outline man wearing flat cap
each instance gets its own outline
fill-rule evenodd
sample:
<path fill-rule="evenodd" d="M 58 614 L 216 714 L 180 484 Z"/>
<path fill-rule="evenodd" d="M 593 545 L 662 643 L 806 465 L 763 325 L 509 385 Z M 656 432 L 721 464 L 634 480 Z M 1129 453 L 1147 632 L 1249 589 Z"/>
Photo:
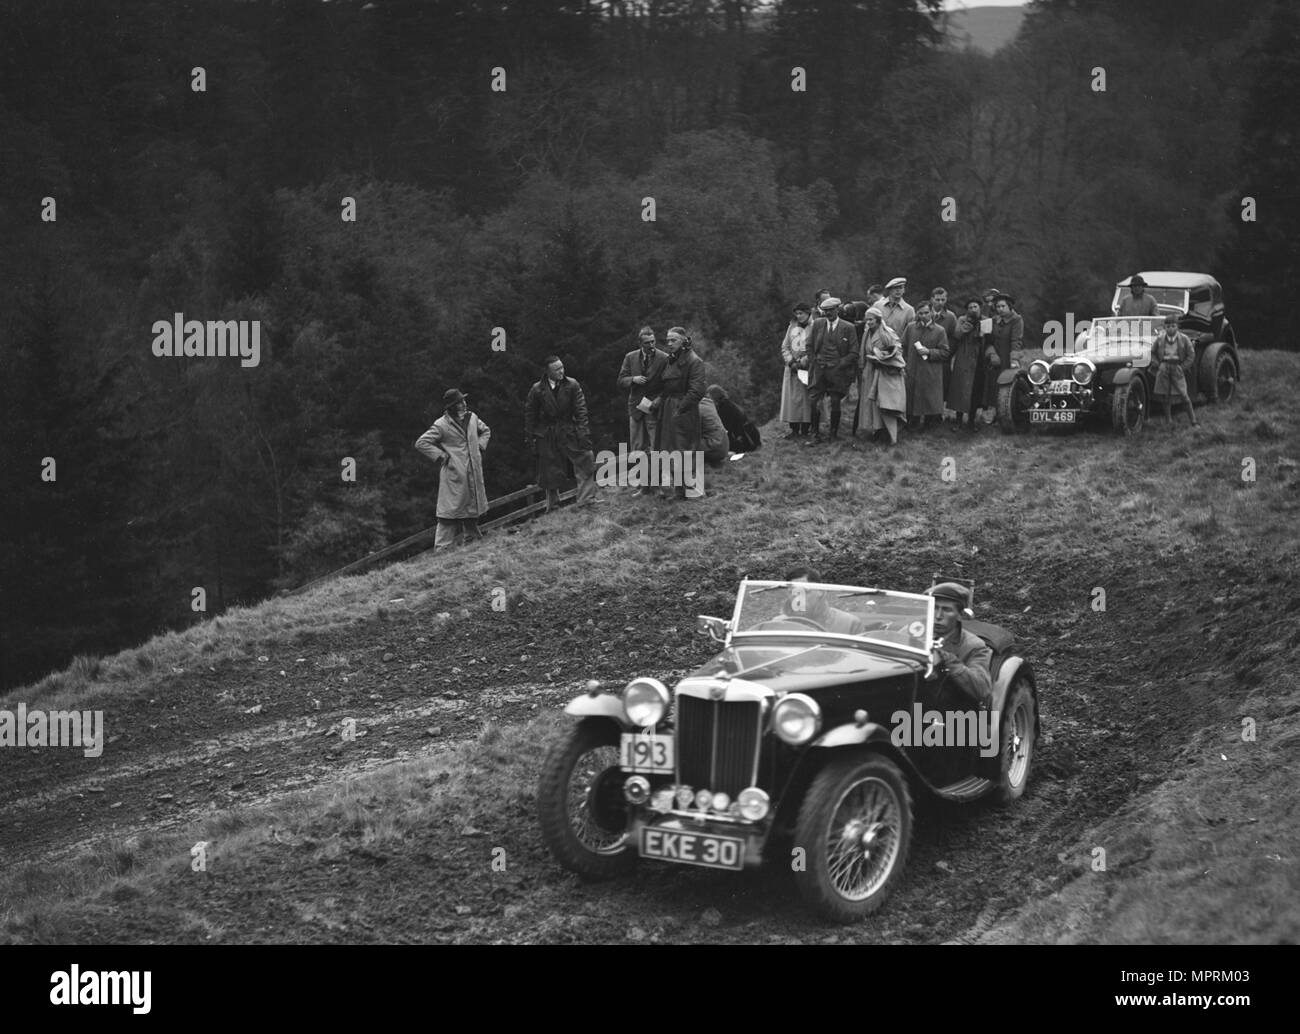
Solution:
<path fill-rule="evenodd" d="M 415 448 L 439 466 L 439 480 L 436 515 L 435 553 L 463 541 L 467 542 L 481 537 L 478 520 L 487 509 L 487 498 L 483 478 L 482 455 L 490 439 L 491 429 L 469 410 L 466 397 L 459 389 L 451 388 L 443 394 L 444 414 L 415 442 Z"/>
<path fill-rule="evenodd" d="M 989 709 L 992 703 L 991 650 L 981 638 L 963 628 L 960 619 L 963 614 L 970 616 L 971 593 L 965 586 L 955 582 L 941 582 L 926 591 L 935 598 L 934 631 L 939 644 L 936 650 L 936 668 L 945 679 L 945 685 L 953 685 L 982 709 Z"/>
<path fill-rule="evenodd" d="M 1122 317 L 1139 316 L 1158 316 L 1158 307 L 1155 298 L 1151 295 L 1145 293 L 1146 284 L 1144 278 L 1139 275 L 1134 275 L 1130 281 L 1130 293 L 1129 297 L 1122 299 L 1118 315 Z"/>
<path fill-rule="evenodd" d="M 813 322 L 808 349 L 810 365 L 809 397 L 811 409 L 813 437 L 807 444 L 819 444 L 823 441 L 820 425 L 822 397 L 830 396 L 829 440 L 837 440 L 843 398 L 856 378 L 858 340 L 854 325 L 840 316 L 840 299 L 828 296 L 820 305 L 821 316 Z"/>
<path fill-rule="evenodd" d="M 915 310 L 903 298 L 907 280 L 902 277 L 895 277 L 886 284 L 886 300 L 880 306 L 884 314 L 884 323 L 889 326 L 901 341 L 907 326 L 915 320 Z"/>

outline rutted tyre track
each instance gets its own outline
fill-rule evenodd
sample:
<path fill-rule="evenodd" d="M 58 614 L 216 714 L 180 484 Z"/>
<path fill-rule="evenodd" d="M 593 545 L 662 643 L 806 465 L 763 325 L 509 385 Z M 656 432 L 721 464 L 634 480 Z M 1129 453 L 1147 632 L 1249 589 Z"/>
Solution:
<path fill-rule="evenodd" d="M 998 575 L 984 595 L 989 615 L 1013 627 L 1037 670 L 1044 732 L 1027 797 L 1008 810 L 920 801 L 908 869 L 896 895 L 873 920 L 855 927 L 829 927 L 807 917 L 780 865 L 739 875 L 647 864 L 627 880 L 592 888 L 561 872 L 541 845 L 527 785 L 512 808 L 478 816 L 471 834 L 446 822 L 377 851 L 349 846 L 327 861 L 304 862 L 303 845 L 277 840 L 251 847 L 231 869 L 199 882 L 180 872 L 147 898 L 102 901 L 87 909 L 77 940 L 119 941 L 788 941 L 936 942 L 971 937 L 1006 913 L 1080 873 L 1088 860 L 1062 854 L 1089 824 L 1175 771 L 1192 731 L 1230 718 L 1253 661 L 1245 645 L 1291 635 L 1273 602 L 1281 575 L 1245 561 L 1210 571 L 1175 554 L 1136 571 L 1105 618 L 1086 607 L 1096 574 L 1085 564 L 1030 563 L 994 545 L 980 566 Z M 571 614 L 474 615 L 417 644 L 427 629 L 414 614 L 370 623 L 346 635 L 208 673 L 176 675 L 143 697 L 82 704 L 106 709 L 106 735 L 120 735 L 99 760 L 32 750 L 7 755 L 0 804 L 4 863 L 41 862 L 101 838 L 182 826 L 212 809 L 243 805 L 472 737 L 488 719 L 509 722 L 557 709 L 588 674 L 618 682 L 638 670 L 663 676 L 704 660 L 710 644 L 685 633 L 695 612 L 715 612 L 727 593 L 684 599 L 715 572 L 681 572 L 650 599 L 582 599 Z M 910 585 L 910 572 L 944 565 L 949 558 L 916 550 L 907 562 L 838 551 L 822 565 L 839 580 Z M 345 747 L 324 732 L 348 716 L 362 735 Z M 492 846 L 504 846 L 511 863 L 505 873 L 490 872 L 485 861 Z M 1237 665 L 1219 677 L 1182 678 L 1217 664 Z M 323 666 L 341 653 L 347 666 Z"/>

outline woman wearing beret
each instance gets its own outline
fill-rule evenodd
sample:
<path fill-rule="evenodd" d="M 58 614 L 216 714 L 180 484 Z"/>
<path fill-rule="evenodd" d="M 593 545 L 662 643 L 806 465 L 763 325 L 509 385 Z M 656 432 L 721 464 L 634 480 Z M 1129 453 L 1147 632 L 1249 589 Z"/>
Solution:
<path fill-rule="evenodd" d="M 438 465 L 439 471 L 435 551 L 444 549 L 462 540 L 467 541 L 481 537 L 477 521 L 487 509 L 488 502 L 483 479 L 482 454 L 490 441 L 491 429 L 469 410 L 465 395 L 453 387 L 444 394 L 444 414 L 415 442 L 415 448 Z"/>
<path fill-rule="evenodd" d="M 865 368 L 860 387 L 860 409 L 861 425 L 875 432 L 886 430 L 891 445 L 897 445 L 899 422 L 906 412 L 905 363 L 897 334 L 884 322 L 884 311 L 878 306 L 873 306 L 866 312 L 864 337 L 860 350 L 860 356 Z"/>

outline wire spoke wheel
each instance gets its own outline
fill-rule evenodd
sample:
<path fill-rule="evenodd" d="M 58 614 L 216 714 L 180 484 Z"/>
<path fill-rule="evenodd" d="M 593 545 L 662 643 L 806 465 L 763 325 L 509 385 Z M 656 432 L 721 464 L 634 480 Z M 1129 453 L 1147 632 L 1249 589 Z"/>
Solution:
<path fill-rule="evenodd" d="M 544 762 L 538 791 L 538 813 L 543 839 L 557 860 L 567 868 L 589 879 L 605 879 L 626 871 L 635 861 L 635 852 L 631 851 L 628 806 L 623 795 L 624 776 L 619 767 L 619 730 L 612 722 L 588 719 L 577 724 L 551 749 Z"/>
<path fill-rule="evenodd" d="M 885 756 L 854 751 L 828 762 L 816 776 L 801 807 L 796 828 L 796 845 L 807 847 L 806 869 L 796 872 L 801 895 L 823 915 L 840 922 L 856 921 L 879 908 L 903 869 L 911 835 L 912 808 L 907 783 L 898 767 Z"/>

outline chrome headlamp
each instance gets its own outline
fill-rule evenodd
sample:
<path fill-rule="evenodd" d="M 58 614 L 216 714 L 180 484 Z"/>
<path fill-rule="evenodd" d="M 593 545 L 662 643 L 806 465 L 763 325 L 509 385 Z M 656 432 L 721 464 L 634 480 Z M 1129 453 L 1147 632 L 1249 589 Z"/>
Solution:
<path fill-rule="evenodd" d="M 1072 376 L 1075 382 L 1081 386 L 1085 386 L 1091 383 L 1096 371 L 1095 365 L 1089 360 L 1083 359 L 1076 362 L 1072 371 Z"/>
<path fill-rule="evenodd" d="M 637 727 L 643 728 L 655 725 L 662 720 L 667 712 L 670 699 L 669 692 L 662 682 L 652 678 L 637 678 L 628 683 L 623 692 L 622 697 L 624 711 L 630 723 Z"/>
<path fill-rule="evenodd" d="M 822 717 L 820 708 L 812 698 L 800 693 L 791 693 L 782 698 L 776 705 L 773 712 L 773 730 L 782 741 L 792 746 L 800 746 L 809 742 L 816 736 L 821 727 Z"/>
<path fill-rule="evenodd" d="M 1046 383 L 1050 377 L 1050 368 L 1049 364 L 1042 360 L 1036 360 L 1029 366 L 1028 378 L 1033 385 L 1040 386 Z"/>

